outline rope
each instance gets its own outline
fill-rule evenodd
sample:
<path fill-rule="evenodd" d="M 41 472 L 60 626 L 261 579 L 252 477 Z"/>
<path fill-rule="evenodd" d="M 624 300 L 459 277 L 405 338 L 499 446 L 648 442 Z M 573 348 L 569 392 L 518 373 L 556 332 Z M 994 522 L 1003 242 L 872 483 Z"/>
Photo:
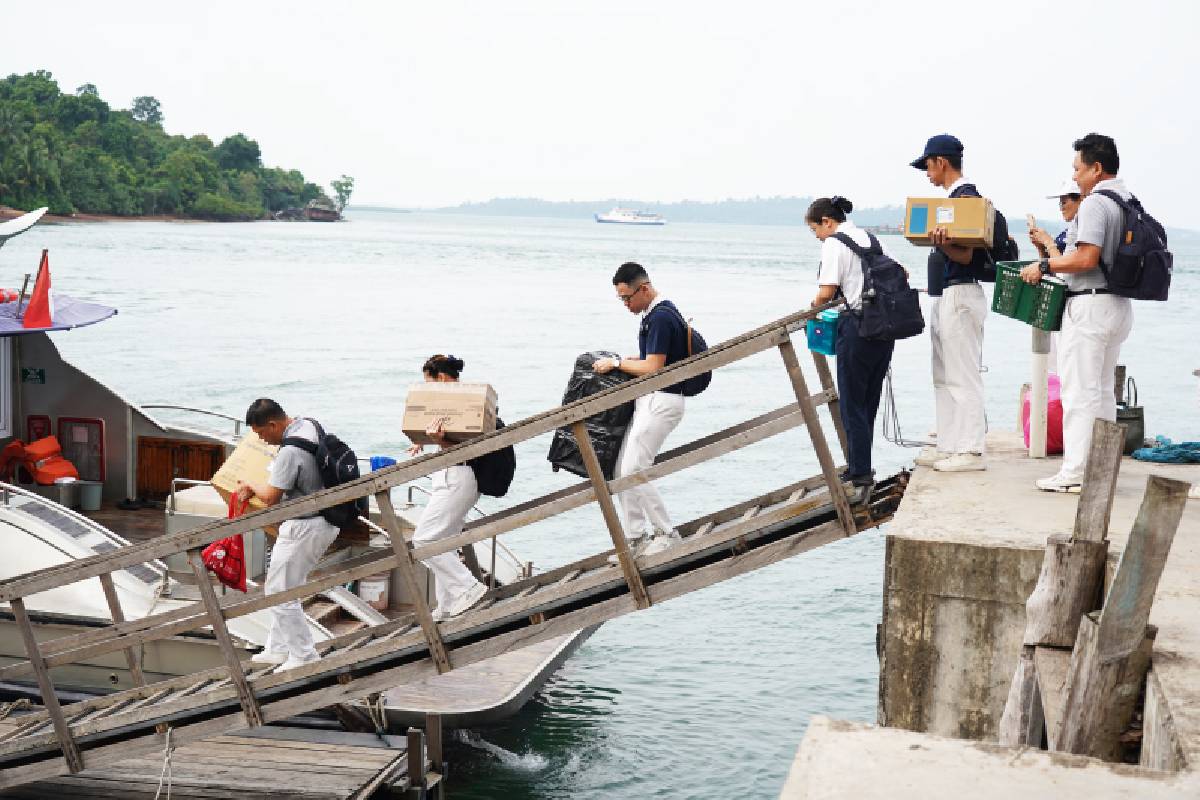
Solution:
<path fill-rule="evenodd" d="M 158 800 L 162 791 L 165 782 L 167 790 L 165 800 L 170 800 L 172 788 L 173 775 L 172 774 L 172 755 L 175 747 L 171 744 L 171 733 L 173 729 L 168 726 L 165 736 L 165 742 L 163 754 L 163 763 L 158 786 L 153 800 Z"/>
<path fill-rule="evenodd" d="M 383 697 L 381 693 L 376 693 L 365 698 L 364 703 L 369 717 L 375 728 L 376 735 L 384 744 L 389 746 L 386 737 L 387 723 L 386 712 Z"/>
<path fill-rule="evenodd" d="M 0 720 L 7 718 L 10 714 L 17 710 L 28 710 L 32 708 L 32 702 L 27 698 L 21 698 L 14 701 L 0 705 Z"/>
<path fill-rule="evenodd" d="M 892 372 L 889 367 L 885 380 L 883 397 L 882 434 L 886 441 L 901 447 L 909 448 L 931 446 L 931 442 L 904 439 L 901 429 L 893 391 L 893 381 Z"/>

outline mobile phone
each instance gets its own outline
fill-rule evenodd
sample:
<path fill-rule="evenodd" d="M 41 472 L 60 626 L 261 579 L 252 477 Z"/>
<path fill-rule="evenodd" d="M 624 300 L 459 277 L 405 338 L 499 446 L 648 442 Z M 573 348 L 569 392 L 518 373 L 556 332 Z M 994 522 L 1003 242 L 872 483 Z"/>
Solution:
<path fill-rule="evenodd" d="M 1034 215 L 1026 213 L 1026 220 L 1028 228 L 1031 230 L 1037 227 L 1036 219 L 1035 219 Z"/>

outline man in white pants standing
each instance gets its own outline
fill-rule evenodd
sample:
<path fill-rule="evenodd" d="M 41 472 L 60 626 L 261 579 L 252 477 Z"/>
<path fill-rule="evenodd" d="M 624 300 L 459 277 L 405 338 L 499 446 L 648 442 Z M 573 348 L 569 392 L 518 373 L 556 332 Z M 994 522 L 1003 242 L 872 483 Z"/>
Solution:
<path fill-rule="evenodd" d="M 655 290 L 645 269 L 637 263 L 627 262 L 618 269 L 613 278 L 617 296 L 631 313 L 642 315 L 639 337 L 639 354 L 638 358 L 598 359 L 592 368 L 603 374 L 615 369 L 637 377 L 647 375 L 688 357 L 687 326 L 679 310 Z M 617 461 L 615 476 L 619 478 L 645 469 L 652 465 L 666 438 L 682 420 L 685 404 L 681 385 L 676 384 L 636 399 L 634 413 L 626 432 Z M 671 522 L 661 495 L 650 482 L 623 491 L 618 495 L 623 511 L 625 533 L 634 557 L 661 552 L 681 539 Z"/>
<path fill-rule="evenodd" d="M 1042 259 L 1022 270 L 1022 278 L 1035 285 L 1045 273 L 1060 275 L 1067 284 L 1067 300 L 1063 316 L 1058 355 L 1063 409 L 1064 456 L 1058 474 L 1035 482 L 1042 491 L 1071 492 L 1080 491 L 1095 418 L 1116 420 L 1115 371 L 1122 344 L 1130 334 L 1133 318 L 1131 299 L 1111 294 L 1101 265 L 1113 265 L 1125 225 L 1120 205 L 1097 192 L 1110 189 L 1127 202 L 1132 195 L 1117 176 L 1120 158 L 1113 138 L 1093 132 L 1074 142 L 1074 179 L 1083 196 L 1075 220 L 1076 233 L 1074 247 L 1061 256 Z"/>
<path fill-rule="evenodd" d="M 931 368 L 935 394 L 937 443 L 920 454 L 916 463 L 945 472 L 986 470 L 985 451 L 986 424 L 983 381 L 981 372 L 984 321 L 989 308 L 978 278 L 989 257 L 986 250 L 955 244 L 949 238 L 945 228 L 937 227 L 930 232 L 935 249 L 930 258 L 930 288 L 934 286 L 939 261 L 943 266 L 940 285 L 941 296 L 934 300 L 932 313 L 937 317 L 930 325 L 932 363 Z M 922 155 L 910 163 L 914 168 L 925 170 L 929 182 L 947 190 L 950 198 L 981 196 L 975 186 L 964 178 L 962 172 L 963 146 L 957 138 L 947 133 L 929 138 Z"/>
<path fill-rule="evenodd" d="M 289 520 L 280 524 L 279 535 L 272 548 L 264 590 L 269 596 L 307 583 L 309 573 L 338 535 L 338 530 L 319 513 Z M 271 464 L 268 482 L 264 484 L 238 482 L 238 495 L 244 502 L 256 496 L 269 506 L 301 497 L 324 488 L 314 455 L 298 446 L 283 445 Z M 282 664 L 281 669 L 290 669 L 319 659 L 309 625 L 299 600 L 293 600 L 270 607 L 272 623 L 264 650 L 251 658 L 253 662 L 261 664 Z M 317 444 L 318 431 L 309 419 L 289 417 L 276 401 L 264 398 L 255 401 L 247 411 L 246 422 L 264 442 L 278 446 L 287 438 L 301 438 Z"/>

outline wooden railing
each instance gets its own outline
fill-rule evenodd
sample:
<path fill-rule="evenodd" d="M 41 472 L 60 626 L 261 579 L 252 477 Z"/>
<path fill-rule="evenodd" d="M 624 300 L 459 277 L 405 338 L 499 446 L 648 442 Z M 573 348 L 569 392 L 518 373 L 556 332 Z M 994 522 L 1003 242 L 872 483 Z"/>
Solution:
<path fill-rule="evenodd" d="M 791 337 L 826 306 L 785 317 L 655 373 L 573 403 L 539 414 L 460 445 L 371 473 L 355 481 L 231 520 L 225 520 L 0 581 L 0 602 L 9 602 L 24 641 L 28 659 L 0 669 L 0 680 L 33 673 L 70 772 L 82 770 L 84 763 L 55 695 L 49 669 L 107 653 L 124 651 L 135 685 L 146 685 L 137 656 L 142 644 L 206 626 L 212 627 L 248 726 L 262 725 L 263 717 L 226 626 L 228 620 L 395 567 L 413 599 L 413 611 L 438 672 L 450 670 L 450 657 L 416 579 L 415 562 L 505 533 L 597 501 L 617 555 L 625 584 L 640 609 L 651 605 L 638 567 L 631 555 L 613 500 L 616 493 L 726 454 L 801 425 L 806 427 L 844 535 L 855 533 L 855 520 L 818 418 L 817 407 L 827 404 L 844 456 L 846 445 L 833 379 L 824 355 L 812 354 L 822 390 L 810 392 Z M 583 424 L 589 417 L 698 374 L 734 363 L 772 348 L 777 349 L 797 401 L 660 455 L 650 468 L 610 481 L 605 479 Z M 529 500 L 467 525 L 461 534 L 414 549 L 405 539 L 388 490 L 447 467 L 564 427 L 573 429 L 589 476 L 587 481 Z M 242 596 L 217 597 L 200 558 L 200 548 L 218 539 L 275 524 L 373 494 L 394 547 L 391 553 L 371 553 L 339 564 L 335 571 L 315 574 L 304 586 L 268 595 L 256 590 Z M 111 572 L 186 551 L 202 597 L 195 605 L 125 622 Z M 35 640 L 24 597 L 91 578 L 100 578 L 114 624 L 40 643 Z"/>

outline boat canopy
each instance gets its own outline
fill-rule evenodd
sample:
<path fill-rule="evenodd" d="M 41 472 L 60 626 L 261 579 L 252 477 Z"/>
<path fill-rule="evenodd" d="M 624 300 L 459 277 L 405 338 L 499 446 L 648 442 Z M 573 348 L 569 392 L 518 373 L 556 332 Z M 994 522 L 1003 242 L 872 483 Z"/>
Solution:
<path fill-rule="evenodd" d="M 112 317 L 118 312 L 115 308 L 95 303 L 75 299 L 55 292 L 53 296 L 52 325 L 45 327 L 25 328 L 18 310 L 18 302 L 0 303 L 0 338 L 32 333 L 65 330 L 91 325 Z M 27 302 L 20 304 L 23 311 Z"/>

